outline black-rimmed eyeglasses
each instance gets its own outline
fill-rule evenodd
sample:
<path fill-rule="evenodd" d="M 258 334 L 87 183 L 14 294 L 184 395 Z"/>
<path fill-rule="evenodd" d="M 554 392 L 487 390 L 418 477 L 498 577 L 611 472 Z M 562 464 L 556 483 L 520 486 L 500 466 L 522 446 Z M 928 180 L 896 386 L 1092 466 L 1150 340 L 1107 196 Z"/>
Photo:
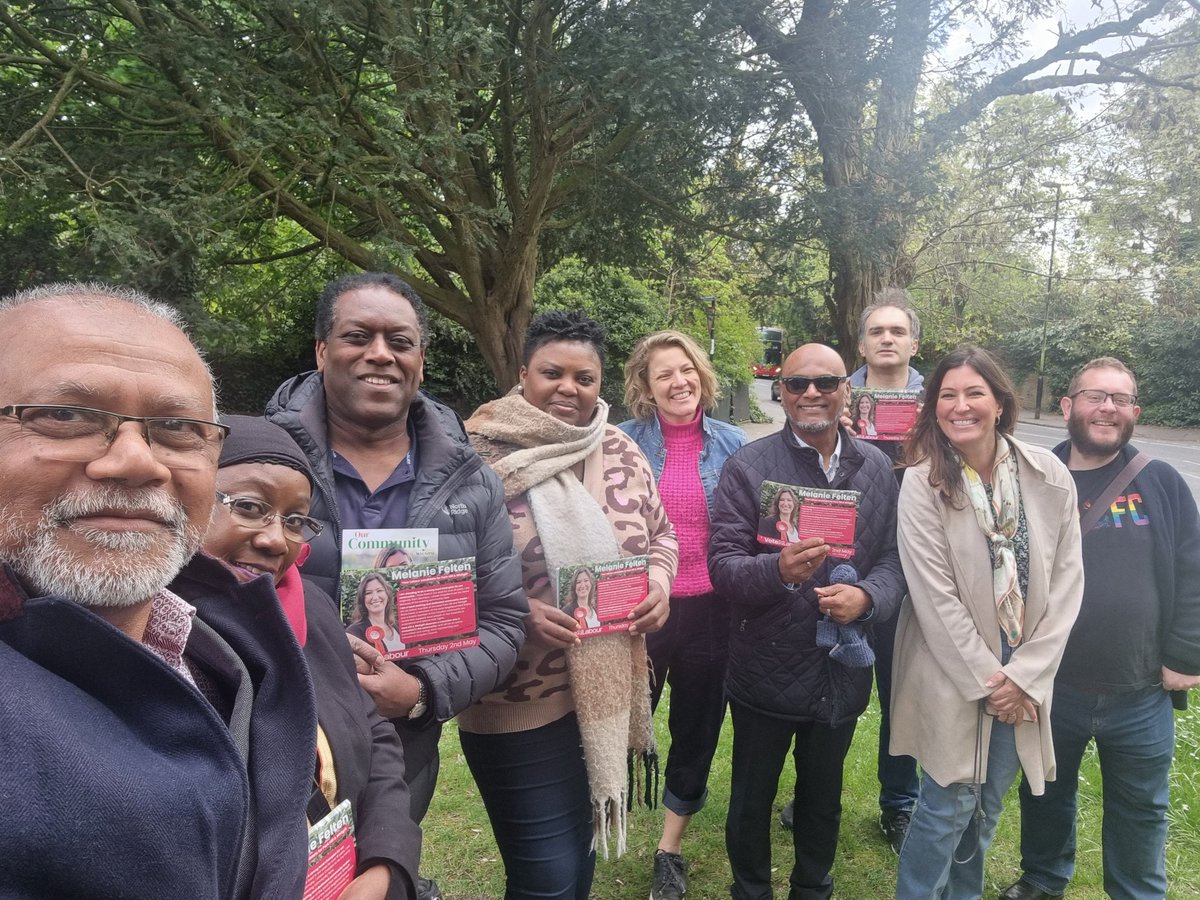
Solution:
<path fill-rule="evenodd" d="M 1119 408 L 1129 408 L 1135 406 L 1137 401 L 1137 394 L 1107 392 L 1096 389 L 1084 389 L 1068 396 L 1073 400 L 1080 398 L 1091 404 L 1098 405 L 1103 404 L 1107 398 L 1111 398 L 1114 405 Z"/>

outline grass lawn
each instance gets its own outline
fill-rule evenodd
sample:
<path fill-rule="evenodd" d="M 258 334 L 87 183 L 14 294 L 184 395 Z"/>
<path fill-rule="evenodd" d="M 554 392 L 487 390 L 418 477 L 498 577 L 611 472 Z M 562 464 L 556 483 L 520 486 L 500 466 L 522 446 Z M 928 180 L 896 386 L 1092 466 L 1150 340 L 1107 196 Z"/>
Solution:
<path fill-rule="evenodd" d="M 441 741 L 442 766 L 438 790 L 424 825 L 423 875 L 435 877 L 448 900 L 503 897 L 504 872 L 483 807 L 460 749 L 456 726 L 449 724 Z M 834 875 L 836 896 L 844 898 L 886 898 L 892 896 L 896 858 L 879 831 L 875 760 L 879 715 L 873 704 L 861 719 L 846 765 L 843 818 Z M 1195 709 L 1176 715 L 1176 759 L 1172 779 L 1171 828 L 1168 854 L 1169 898 L 1200 898 L 1200 719 Z M 683 850 L 689 862 L 689 900 L 728 897 L 729 872 L 724 847 L 724 819 L 728 798 L 732 727 L 727 720 L 709 784 L 709 805 L 693 819 Z M 638 900 L 649 896 L 653 855 L 661 829 L 661 811 L 638 808 L 630 816 L 628 851 L 622 859 L 598 860 L 592 896 L 601 900 Z M 1103 898 L 1100 837 L 1101 803 L 1099 770 L 1093 753 L 1081 771 L 1078 870 L 1066 896 L 1072 900 Z M 993 900 L 999 891 L 1019 875 L 1019 816 L 1014 786 L 988 858 L 985 898 Z M 785 898 L 792 859 L 791 838 L 779 826 L 773 829 L 774 888 L 777 897 Z M 665 761 L 667 692 L 657 714 L 658 740 Z M 781 780 L 777 810 L 791 793 L 793 780 L 790 759 Z"/>

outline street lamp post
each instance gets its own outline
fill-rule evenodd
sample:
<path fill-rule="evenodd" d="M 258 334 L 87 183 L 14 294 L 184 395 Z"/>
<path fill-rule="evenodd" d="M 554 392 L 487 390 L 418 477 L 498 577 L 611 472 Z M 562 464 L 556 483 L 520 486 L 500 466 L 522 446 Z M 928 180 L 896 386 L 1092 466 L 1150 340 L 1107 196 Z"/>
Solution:
<path fill-rule="evenodd" d="M 709 354 L 711 360 L 715 357 L 715 325 L 716 327 L 717 297 L 714 295 L 703 295 L 700 299 L 708 303 L 708 307 L 706 311 L 709 337 Z"/>
<path fill-rule="evenodd" d="M 1060 205 L 1062 185 L 1057 182 L 1043 182 L 1042 186 L 1055 189 L 1055 195 L 1050 252 L 1042 330 L 1034 416 L 1035 420 L 1041 418 L 1044 394 L 1046 351 L 1047 353 L 1047 331 L 1053 287 L 1056 236 Z"/>

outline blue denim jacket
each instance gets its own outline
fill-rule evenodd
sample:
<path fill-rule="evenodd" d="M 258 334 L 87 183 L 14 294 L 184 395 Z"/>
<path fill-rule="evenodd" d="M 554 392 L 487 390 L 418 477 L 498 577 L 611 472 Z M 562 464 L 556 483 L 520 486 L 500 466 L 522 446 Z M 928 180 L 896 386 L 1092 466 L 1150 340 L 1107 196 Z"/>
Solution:
<path fill-rule="evenodd" d="M 703 435 L 703 444 L 698 463 L 700 476 L 707 502 L 710 519 L 713 507 L 713 498 L 721 470 L 729 456 L 747 442 L 747 436 L 741 428 L 704 415 L 700 418 Z M 647 419 L 633 419 L 620 423 L 618 427 L 636 442 L 649 461 L 656 480 L 660 479 L 665 464 L 666 452 L 661 426 L 657 414 Z"/>

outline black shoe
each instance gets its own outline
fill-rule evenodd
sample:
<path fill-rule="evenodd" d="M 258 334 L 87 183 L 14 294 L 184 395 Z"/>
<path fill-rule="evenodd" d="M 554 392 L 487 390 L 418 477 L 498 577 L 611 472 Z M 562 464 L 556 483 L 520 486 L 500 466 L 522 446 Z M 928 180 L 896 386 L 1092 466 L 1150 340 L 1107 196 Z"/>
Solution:
<path fill-rule="evenodd" d="M 687 888 L 686 862 L 682 855 L 668 852 L 660 849 L 655 853 L 653 882 L 649 900 L 682 900 Z"/>
<path fill-rule="evenodd" d="M 779 817 L 780 823 L 784 828 L 790 831 L 794 826 L 794 801 L 789 801 L 782 809 Z"/>
<path fill-rule="evenodd" d="M 434 880 L 418 876 L 416 888 L 417 890 L 417 900 L 443 900 L 443 896 L 437 884 Z"/>
<path fill-rule="evenodd" d="M 1022 879 L 1015 882 L 999 894 L 1000 900 L 1056 900 L 1064 895 L 1050 893 L 1030 884 Z"/>
<path fill-rule="evenodd" d="M 885 812 L 880 814 L 880 827 L 894 852 L 899 855 L 911 821 L 911 812 L 907 810 L 899 810 L 894 812 Z"/>

